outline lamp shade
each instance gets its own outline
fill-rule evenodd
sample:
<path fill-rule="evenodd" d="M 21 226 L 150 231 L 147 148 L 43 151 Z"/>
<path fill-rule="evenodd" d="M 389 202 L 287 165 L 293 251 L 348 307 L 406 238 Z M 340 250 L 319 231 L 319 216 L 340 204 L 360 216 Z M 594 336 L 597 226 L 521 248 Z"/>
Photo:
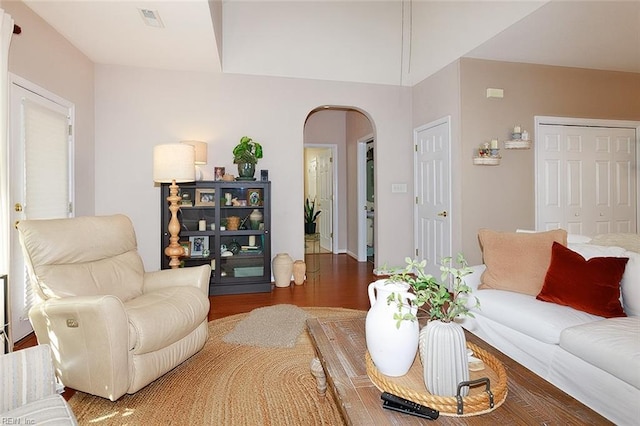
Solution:
<path fill-rule="evenodd" d="M 191 145 L 195 148 L 195 164 L 200 165 L 207 164 L 207 160 L 208 146 L 206 142 L 193 140 L 185 140 L 180 143 Z"/>
<path fill-rule="evenodd" d="M 155 182 L 166 183 L 171 183 L 174 179 L 177 183 L 195 181 L 195 150 L 193 146 L 186 144 L 175 143 L 177 144 L 164 144 L 155 146 L 153 153 L 153 178 Z"/>

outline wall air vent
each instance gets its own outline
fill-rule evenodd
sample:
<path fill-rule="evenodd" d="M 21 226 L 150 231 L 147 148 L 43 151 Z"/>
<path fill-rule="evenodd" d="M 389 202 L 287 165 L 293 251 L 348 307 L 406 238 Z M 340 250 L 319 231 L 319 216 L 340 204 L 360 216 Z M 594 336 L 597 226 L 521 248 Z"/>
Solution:
<path fill-rule="evenodd" d="M 158 28 L 163 28 L 164 25 L 159 15 L 158 11 L 154 10 L 146 9 L 142 9 L 138 8 L 139 11 L 146 25 Z"/>

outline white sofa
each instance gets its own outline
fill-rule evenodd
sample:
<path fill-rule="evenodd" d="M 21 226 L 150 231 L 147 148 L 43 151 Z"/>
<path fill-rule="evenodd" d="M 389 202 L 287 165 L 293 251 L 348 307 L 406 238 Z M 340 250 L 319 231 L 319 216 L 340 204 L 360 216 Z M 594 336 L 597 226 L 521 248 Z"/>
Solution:
<path fill-rule="evenodd" d="M 577 310 L 567 306 L 537 300 L 535 296 L 503 290 L 478 288 L 485 265 L 473 266 L 474 272 L 465 279 L 480 302 L 480 308 L 471 310 L 475 317 L 462 319 L 462 325 L 471 332 L 618 425 L 635 425 L 640 423 L 640 254 L 617 247 L 608 247 L 570 242 L 567 246 L 587 259 L 591 257 L 629 257 L 621 284 L 622 304 L 628 316 L 608 319 Z"/>

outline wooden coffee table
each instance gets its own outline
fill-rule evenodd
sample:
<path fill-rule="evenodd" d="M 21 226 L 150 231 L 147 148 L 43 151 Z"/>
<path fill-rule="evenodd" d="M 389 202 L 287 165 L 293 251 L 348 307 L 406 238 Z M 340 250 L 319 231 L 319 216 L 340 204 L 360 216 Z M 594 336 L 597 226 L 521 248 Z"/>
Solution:
<path fill-rule="evenodd" d="M 376 388 L 367 375 L 365 361 L 366 344 L 365 339 L 365 316 L 347 319 L 315 318 L 307 320 L 307 325 L 317 356 L 311 363 L 311 369 L 318 382 L 318 391 L 323 394 L 328 385 L 335 397 L 346 424 L 351 425 L 381 425 L 385 424 L 404 425 L 425 424 L 429 420 L 383 409 L 380 390 Z M 608 420 L 472 334 L 465 331 L 467 340 L 486 350 L 502 362 L 507 372 L 508 395 L 503 404 L 489 413 L 465 417 L 455 417 L 440 415 L 436 422 L 443 425 L 477 425 L 498 424 L 521 425 L 599 425 L 612 424 Z"/>

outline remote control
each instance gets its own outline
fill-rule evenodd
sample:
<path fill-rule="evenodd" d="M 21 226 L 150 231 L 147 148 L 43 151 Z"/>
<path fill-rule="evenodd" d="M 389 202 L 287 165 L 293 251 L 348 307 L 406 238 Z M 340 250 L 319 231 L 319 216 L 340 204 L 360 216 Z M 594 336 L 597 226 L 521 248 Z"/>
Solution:
<path fill-rule="evenodd" d="M 438 418 L 440 412 L 431 408 L 386 392 L 382 392 L 381 398 L 384 402 L 382 407 L 385 408 L 434 420 Z"/>

